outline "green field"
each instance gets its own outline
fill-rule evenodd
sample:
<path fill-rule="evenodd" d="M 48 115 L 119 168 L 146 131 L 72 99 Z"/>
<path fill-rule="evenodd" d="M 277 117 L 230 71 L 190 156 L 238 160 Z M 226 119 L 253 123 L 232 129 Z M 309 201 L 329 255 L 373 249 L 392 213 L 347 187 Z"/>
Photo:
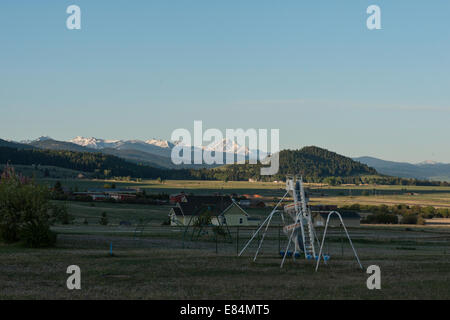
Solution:
<path fill-rule="evenodd" d="M 118 187 L 128 187 L 145 189 L 147 193 L 164 193 L 169 194 L 183 191 L 187 193 L 201 194 L 224 193 L 230 194 L 234 193 L 239 194 L 257 194 L 266 197 L 281 197 L 285 192 L 285 184 L 281 182 L 277 183 L 272 182 L 222 181 L 178 180 L 168 180 L 161 183 L 156 180 L 131 181 L 129 182 L 110 180 L 67 179 L 62 180 L 63 186 L 70 188 L 76 188 L 80 191 L 88 190 L 92 188 L 100 188 L 107 184 L 111 185 L 113 183 Z M 413 203 L 423 201 L 427 203 L 423 205 L 433 205 L 434 201 L 437 206 L 445 207 L 450 205 L 450 187 L 422 186 L 395 186 L 373 185 L 357 185 L 327 186 L 315 184 L 305 184 L 312 193 L 311 197 L 313 201 L 326 201 L 329 197 L 334 201 L 341 201 L 349 199 L 355 203 L 359 200 L 362 201 L 370 202 L 374 199 L 384 199 L 388 203 L 395 202 L 401 204 L 409 202 Z M 54 185 L 58 179 L 37 179 L 38 182 L 50 186 Z M 370 195 L 362 196 L 364 192 Z M 414 195 L 409 195 L 409 193 L 414 193 Z M 353 196 L 356 200 L 351 200 Z"/>

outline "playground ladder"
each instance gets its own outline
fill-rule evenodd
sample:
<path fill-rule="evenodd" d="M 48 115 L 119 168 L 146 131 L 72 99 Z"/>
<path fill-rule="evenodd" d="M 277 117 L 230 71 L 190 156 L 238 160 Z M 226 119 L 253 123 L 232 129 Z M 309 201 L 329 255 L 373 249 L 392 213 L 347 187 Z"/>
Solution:
<path fill-rule="evenodd" d="M 294 223 L 296 224 L 300 224 L 301 235 L 302 237 L 303 249 L 305 256 L 305 258 L 307 258 L 306 237 L 305 235 L 304 224 L 303 208 L 301 205 L 301 186 L 296 181 L 295 185 L 291 184 L 292 188 L 295 207 L 295 212 Z M 295 230 L 295 229 L 291 230 L 294 234 Z M 297 244 L 297 240 L 295 243 Z M 297 250 L 297 248 L 294 249 Z M 294 256 L 295 258 L 295 253 Z"/>
<path fill-rule="evenodd" d="M 303 215 L 307 222 L 305 229 L 307 229 L 305 233 L 305 240 L 304 244 L 305 248 L 305 257 L 308 258 L 308 253 L 313 260 L 316 256 L 315 251 L 315 241 L 314 228 L 311 213 L 307 207 L 307 202 L 303 186 L 302 180 L 300 180 L 300 192 L 302 209 Z"/>

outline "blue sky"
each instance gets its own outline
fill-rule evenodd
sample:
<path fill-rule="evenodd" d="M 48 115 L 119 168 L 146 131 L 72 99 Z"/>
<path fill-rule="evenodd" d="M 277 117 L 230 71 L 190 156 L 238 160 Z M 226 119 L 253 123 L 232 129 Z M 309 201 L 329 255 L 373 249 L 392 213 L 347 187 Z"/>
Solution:
<path fill-rule="evenodd" d="M 348 156 L 370 155 L 389 160 L 416 162 L 432 160 L 450 163 L 450 2 L 446 0 L 422 1 L 330 1 L 201 0 L 133 1 L 45 1 L 1 0 L 0 8 L 0 138 L 19 140 L 48 135 L 56 139 L 69 139 L 78 135 L 120 139 L 169 138 L 175 128 L 193 129 L 193 120 L 203 120 L 204 128 L 280 128 L 281 147 L 294 149 L 307 145 L 317 145 Z M 82 13 L 82 30 L 66 30 L 66 8 L 72 4 L 80 5 Z M 366 27 L 366 8 L 373 3 L 381 7 L 382 30 L 369 31 Z"/>

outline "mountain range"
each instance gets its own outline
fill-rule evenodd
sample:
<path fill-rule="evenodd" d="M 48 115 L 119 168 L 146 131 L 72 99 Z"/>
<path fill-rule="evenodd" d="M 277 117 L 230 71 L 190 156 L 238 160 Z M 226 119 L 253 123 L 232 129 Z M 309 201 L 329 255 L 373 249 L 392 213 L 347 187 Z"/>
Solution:
<path fill-rule="evenodd" d="M 405 178 L 413 178 L 421 180 L 444 181 L 450 182 L 450 164 L 441 163 L 432 161 L 426 161 L 415 164 L 404 162 L 400 162 L 388 161 L 372 157 L 357 157 L 352 159 L 359 162 L 360 162 L 376 169 L 379 173 L 387 175 Z"/>
<path fill-rule="evenodd" d="M 22 149 L 30 149 L 35 148 L 53 150 L 64 150 L 78 152 L 86 152 L 101 153 L 118 157 L 135 163 L 142 164 L 165 169 L 187 168 L 191 169 L 216 167 L 219 165 L 183 165 L 181 166 L 173 164 L 170 157 L 173 148 L 181 143 L 158 139 L 140 140 L 113 140 L 94 138 L 95 137 L 88 138 L 79 136 L 67 141 L 61 141 L 53 139 L 49 137 L 43 137 L 33 140 L 27 140 L 19 142 L 3 140 L 0 139 L 0 146 Z M 373 168 L 380 174 L 405 178 L 413 178 L 421 180 L 450 181 L 450 164 L 439 163 L 431 161 L 427 161 L 417 164 L 401 162 L 388 161 L 372 157 L 363 156 L 352 159 Z M 225 155 L 231 153 L 235 155 L 244 155 L 246 159 L 256 158 L 258 154 L 258 150 L 250 150 L 244 146 L 241 146 L 235 142 L 224 139 L 222 142 Z M 214 143 L 202 148 L 204 150 L 217 150 L 219 143 Z M 192 146 L 192 153 L 196 149 Z"/>
<path fill-rule="evenodd" d="M 183 142 L 173 142 L 165 140 L 156 139 L 142 140 L 113 140 L 94 138 L 95 137 L 88 138 L 79 136 L 67 141 L 61 141 L 53 139 L 50 137 L 40 137 L 34 140 L 24 140 L 19 143 L 11 141 L 1 140 L 4 142 L 0 146 L 8 146 L 17 147 L 23 149 L 33 147 L 42 149 L 57 150 L 63 150 L 81 152 L 100 152 L 105 154 L 112 155 L 134 162 L 161 168 L 175 169 L 186 168 L 218 167 L 218 165 L 195 164 L 177 165 L 173 164 L 171 160 L 171 154 L 174 147 L 178 145 L 183 146 Z M 263 158 L 268 155 L 257 150 L 251 150 L 244 146 L 239 145 L 234 141 L 224 139 L 220 142 L 215 142 L 203 147 L 202 145 L 201 150 L 214 151 L 221 151 L 225 160 L 227 154 L 240 155 L 247 159 L 254 159 L 258 157 L 258 151 Z M 190 146 L 192 154 L 199 148 Z M 222 142 L 222 149 L 220 147 Z"/>

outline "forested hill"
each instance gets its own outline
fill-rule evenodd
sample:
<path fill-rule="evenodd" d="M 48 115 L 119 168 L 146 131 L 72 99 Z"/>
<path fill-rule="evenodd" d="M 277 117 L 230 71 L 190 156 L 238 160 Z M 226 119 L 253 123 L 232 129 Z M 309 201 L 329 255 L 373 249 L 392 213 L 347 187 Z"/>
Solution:
<path fill-rule="evenodd" d="M 62 168 L 94 173 L 96 177 L 103 178 L 103 177 L 114 176 L 148 178 L 182 179 L 190 176 L 189 170 L 171 170 L 161 169 L 129 162 L 118 157 L 100 153 L 86 152 L 80 152 L 61 150 L 47 150 L 39 149 L 25 150 L 7 147 L 0 147 L 0 163 L 5 164 L 9 162 L 13 165 L 39 165 L 54 166 Z"/>
<path fill-rule="evenodd" d="M 298 150 L 284 150 L 280 152 L 280 173 L 285 174 L 297 172 L 305 176 L 320 178 L 333 176 L 338 177 L 347 177 L 352 176 L 377 174 L 376 170 L 366 165 L 331 151 L 313 146 L 309 146 Z"/>
<path fill-rule="evenodd" d="M 284 150 L 280 152 L 280 165 L 278 174 L 270 177 L 270 180 L 283 180 L 287 174 L 299 174 L 303 176 L 304 180 L 311 182 L 321 182 L 328 178 L 338 177 L 345 178 L 352 178 L 347 181 L 353 181 L 353 177 L 358 177 L 362 175 L 377 175 L 376 170 L 366 165 L 331 151 L 313 146 L 309 146 L 298 150 Z M 245 180 L 250 178 L 257 179 L 266 179 L 260 176 L 260 164 L 254 165 L 247 164 L 243 165 L 228 165 L 218 168 L 209 170 L 215 172 L 216 176 L 222 176 L 222 179 L 237 180 Z"/>

